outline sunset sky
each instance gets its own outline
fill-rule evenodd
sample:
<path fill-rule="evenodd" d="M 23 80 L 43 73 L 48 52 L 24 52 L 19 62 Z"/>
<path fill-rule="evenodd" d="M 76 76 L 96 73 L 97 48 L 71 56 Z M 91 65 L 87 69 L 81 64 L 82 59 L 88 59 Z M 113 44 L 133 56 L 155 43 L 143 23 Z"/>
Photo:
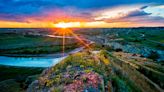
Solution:
<path fill-rule="evenodd" d="M 89 28 L 96 28 L 101 27 L 105 28 L 118 27 L 147 27 L 164 26 L 164 0 L 0 0 L 0 27 L 3 28 L 28 28 L 55 27 L 59 26 L 63 24 L 67 25 L 68 27 Z"/>

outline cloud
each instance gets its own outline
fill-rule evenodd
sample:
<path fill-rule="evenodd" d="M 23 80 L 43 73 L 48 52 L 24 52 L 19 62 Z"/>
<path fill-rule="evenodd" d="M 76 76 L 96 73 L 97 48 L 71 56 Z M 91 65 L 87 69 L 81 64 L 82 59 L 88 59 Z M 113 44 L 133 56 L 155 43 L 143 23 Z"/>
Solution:
<path fill-rule="evenodd" d="M 144 9 L 148 7 L 149 6 L 143 6 L 139 9 Z"/>
<path fill-rule="evenodd" d="M 119 6 L 111 8 L 107 8 L 102 10 L 97 11 L 94 13 L 95 17 L 96 15 L 95 20 L 100 20 L 113 19 L 117 19 L 126 17 L 131 16 L 135 16 L 139 15 L 139 16 L 148 14 L 146 13 L 141 9 L 147 8 L 143 5 L 125 5 L 123 6 Z"/>
<path fill-rule="evenodd" d="M 124 17 L 128 17 L 126 18 L 130 17 L 141 16 L 145 16 L 153 14 L 151 13 L 146 13 L 145 11 L 141 10 L 136 10 L 128 12 L 128 14 Z"/>
<path fill-rule="evenodd" d="M 151 3 L 155 1 L 153 0 L 136 0 L 138 1 L 130 0 L 122 0 L 124 1 L 116 0 L 85 0 L 67 0 L 0 0 L 0 13 L 4 12 L 8 13 L 19 14 L 17 13 L 22 14 L 20 13 L 27 14 L 41 12 L 43 10 L 47 10 L 55 8 L 72 7 L 74 7 L 78 9 L 95 9 L 111 7 L 122 5 L 124 5 L 128 4 L 128 5 L 140 3 Z M 156 0 L 156 3 L 160 3 L 161 4 L 163 3 L 162 0 Z"/>
<path fill-rule="evenodd" d="M 77 0 L 48 0 L 0 0 L 0 21 L 10 21 L 30 23 L 35 22 L 51 22 L 53 23 L 61 21 L 69 21 L 74 22 L 78 21 L 85 22 L 91 22 L 100 21 L 113 23 L 121 21 L 122 22 L 130 21 L 131 22 L 148 21 L 161 22 L 161 20 L 163 20 L 164 13 L 160 12 L 159 9 L 162 9 L 164 2 L 161 1 L 163 0 L 156 0 L 155 3 L 157 3 L 161 5 L 152 6 L 149 4 L 144 4 L 147 3 L 154 3 L 154 1 L 155 0 L 122 0 L 124 1 L 116 0 Z"/>
<path fill-rule="evenodd" d="M 154 16 L 151 15 L 154 15 L 154 12 L 150 12 L 144 11 L 148 8 L 153 7 L 150 5 L 133 5 L 131 6 L 124 6 L 116 7 L 108 9 L 101 10 L 96 12 L 95 15 L 97 17 L 93 18 L 97 21 L 97 20 L 102 21 L 104 21 L 108 23 L 113 23 L 126 22 L 134 24 L 144 24 L 142 23 L 149 24 L 153 24 L 153 23 L 155 24 L 164 25 L 164 17 L 158 15 Z M 161 6 L 157 6 L 155 7 L 160 7 L 161 9 Z"/>
<path fill-rule="evenodd" d="M 144 9 L 143 10 L 148 13 L 152 13 L 151 16 L 155 16 L 164 17 L 164 5 L 152 5 L 154 6 L 150 6 Z"/>

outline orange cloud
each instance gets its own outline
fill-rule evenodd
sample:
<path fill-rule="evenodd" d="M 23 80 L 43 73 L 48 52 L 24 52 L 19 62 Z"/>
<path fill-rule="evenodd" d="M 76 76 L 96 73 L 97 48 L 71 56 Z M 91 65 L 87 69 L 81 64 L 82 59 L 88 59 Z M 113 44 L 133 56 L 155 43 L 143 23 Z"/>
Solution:
<path fill-rule="evenodd" d="M 142 9 L 143 5 L 136 5 L 134 6 L 122 6 L 114 8 L 108 9 L 99 10 L 91 12 L 92 13 L 91 15 L 87 13 L 77 13 L 76 11 L 68 12 L 62 10 L 56 9 L 58 10 L 51 10 L 37 16 L 36 15 L 34 16 L 22 17 L 24 21 L 16 22 L 12 21 L 8 21 L 0 20 L 0 27 L 3 28 L 43 28 L 62 27 L 81 28 L 104 28 L 123 27 L 132 27 L 151 26 L 149 27 L 156 26 L 164 26 L 163 22 L 162 22 L 164 18 L 154 18 L 151 16 L 146 15 L 146 13 L 142 11 Z M 142 16 L 140 15 L 138 14 L 142 14 Z M 129 16 L 131 17 L 126 17 Z"/>
<path fill-rule="evenodd" d="M 156 24 L 158 23 L 141 23 L 125 22 L 118 22 L 110 23 L 102 21 L 97 21 L 93 22 L 64 22 L 66 23 L 65 25 L 66 27 L 75 28 L 106 28 L 121 27 L 135 27 L 146 26 L 144 25 L 149 26 L 164 26 L 164 25 L 160 23 Z M 60 21 L 59 23 L 45 22 L 32 22 L 28 23 L 16 22 L 4 21 L 0 21 L 0 28 L 53 28 L 60 27 L 61 23 L 60 25 Z"/>
<path fill-rule="evenodd" d="M 32 22 L 28 23 L 18 22 L 4 21 L 0 21 L 0 28 L 42 28 L 53 27 L 52 23 L 47 23 L 49 22 L 45 23 L 47 22 Z"/>

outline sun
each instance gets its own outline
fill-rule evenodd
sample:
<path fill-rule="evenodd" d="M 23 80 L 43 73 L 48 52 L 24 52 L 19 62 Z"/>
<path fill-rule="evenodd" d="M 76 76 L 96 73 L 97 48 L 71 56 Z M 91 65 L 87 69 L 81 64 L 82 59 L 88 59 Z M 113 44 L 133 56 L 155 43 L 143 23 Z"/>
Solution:
<path fill-rule="evenodd" d="M 59 28 L 76 28 L 81 27 L 81 23 L 79 22 L 61 22 L 54 24 L 54 27 Z"/>
<path fill-rule="evenodd" d="M 60 35 L 64 35 L 67 36 L 71 34 L 72 32 L 72 30 L 68 28 L 58 28 L 57 30 L 56 28 L 56 32 L 55 30 L 56 34 Z"/>
<path fill-rule="evenodd" d="M 55 34 L 60 35 L 58 36 L 62 36 L 62 46 L 63 44 L 62 49 L 63 55 L 64 57 L 65 50 L 66 36 L 67 38 L 70 37 L 74 37 L 72 38 L 76 39 L 85 46 L 89 48 L 90 48 L 88 44 L 83 41 L 84 40 L 79 37 L 77 37 L 79 36 L 72 31 L 73 29 L 73 27 L 80 27 L 81 26 L 80 22 L 60 22 L 55 24 L 54 23 L 55 30 Z"/>
<path fill-rule="evenodd" d="M 71 23 L 59 22 L 60 23 L 54 24 L 55 27 L 60 28 L 69 28 L 73 26 Z"/>

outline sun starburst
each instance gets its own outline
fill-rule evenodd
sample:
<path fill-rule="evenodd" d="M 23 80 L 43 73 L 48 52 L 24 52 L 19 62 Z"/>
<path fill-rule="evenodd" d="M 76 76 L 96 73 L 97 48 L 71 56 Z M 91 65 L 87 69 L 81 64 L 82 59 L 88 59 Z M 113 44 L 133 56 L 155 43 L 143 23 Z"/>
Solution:
<path fill-rule="evenodd" d="M 67 23 L 63 22 L 58 22 L 60 23 L 54 24 L 55 29 L 56 27 L 55 33 L 58 35 L 62 36 L 62 46 L 63 44 L 62 49 L 63 55 L 64 57 L 65 49 L 65 45 L 66 39 L 65 41 L 66 37 L 69 38 L 66 36 L 68 36 L 71 37 L 69 36 L 73 37 L 73 38 L 78 40 L 79 42 L 80 43 L 84 45 L 85 47 L 89 48 L 89 44 L 84 41 L 84 39 L 82 39 L 76 34 L 72 31 L 71 27 L 77 26 L 78 24 L 79 23 L 75 23 L 75 24 L 71 22 Z"/>

